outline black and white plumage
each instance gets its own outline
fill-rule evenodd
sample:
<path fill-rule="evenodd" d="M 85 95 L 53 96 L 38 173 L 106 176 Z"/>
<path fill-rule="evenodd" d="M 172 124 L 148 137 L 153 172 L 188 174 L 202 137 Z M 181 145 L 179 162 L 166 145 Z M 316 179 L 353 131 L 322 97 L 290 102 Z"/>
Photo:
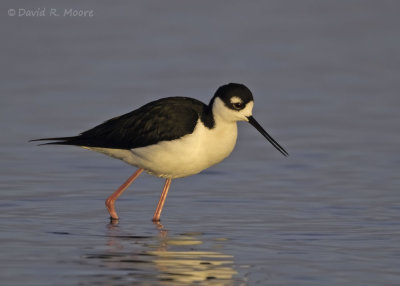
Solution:
<path fill-rule="evenodd" d="M 121 160 L 153 175 L 167 179 L 167 192 L 172 179 L 193 175 L 222 161 L 233 151 L 237 137 L 237 121 L 247 121 L 266 137 L 271 144 L 284 155 L 289 155 L 257 122 L 252 116 L 253 98 L 251 91 L 245 85 L 232 83 L 219 87 L 208 105 L 195 99 L 184 97 L 175 97 L 163 98 L 149 103 L 131 112 L 111 119 L 97 126 L 82 133 L 78 136 L 36 139 L 31 141 L 46 140 L 53 142 L 42 144 L 74 145 L 102 153 Z M 114 194 L 118 193 L 111 206 L 107 205 L 112 218 L 118 219 L 114 207 L 114 201 L 126 188 L 117 190 Z M 164 198 L 157 219 L 156 214 L 153 220 L 158 221 L 165 198 Z M 136 177 L 128 182 L 128 186 Z"/>

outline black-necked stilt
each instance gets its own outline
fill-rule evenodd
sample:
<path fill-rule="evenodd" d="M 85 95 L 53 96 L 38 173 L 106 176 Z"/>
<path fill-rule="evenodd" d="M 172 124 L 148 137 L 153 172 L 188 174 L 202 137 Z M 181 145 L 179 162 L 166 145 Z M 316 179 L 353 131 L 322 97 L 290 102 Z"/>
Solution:
<path fill-rule="evenodd" d="M 31 141 L 50 140 L 55 141 L 43 144 L 74 145 L 105 154 L 140 168 L 106 200 L 106 205 L 112 220 L 117 220 L 118 216 L 115 209 L 115 201 L 125 190 L 144 170 L 150 174 L 167 179 L 152 221 L 159 221 L 161 213 L 172 179 L 193 175 L 222 161 L 232 152 L 236 143 L 237 135 L 237 121 L 246 121 L 253 125 L 274 147 L 284 155 L 289 155 L 258 123 L 252 116 L 253 98 L 251 91 L 244 85 L 231 83 L 218 88 L 208 106 L 195 99 L 184 97 L 174 97 L 164 98 L 149 103 L 127 114 L 113 118 L 76 136 L 70 137 L 48 138 L 36 139 Z"/>

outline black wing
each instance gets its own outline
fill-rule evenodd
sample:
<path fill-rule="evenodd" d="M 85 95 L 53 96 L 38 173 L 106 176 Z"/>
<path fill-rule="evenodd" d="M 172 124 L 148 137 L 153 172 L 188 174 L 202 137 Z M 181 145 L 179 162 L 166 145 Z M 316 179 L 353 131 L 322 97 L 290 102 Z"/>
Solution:
<path fill-rule="evenodd" d="M 138 109 L 128 113 L 111 119 L 74 137 L 66 137 L 35 139 L 30 141 L 51 140 L 57 141 L 43 144 L 43 145 L 50 144 L 71 145 L 120 149 L 130 149 L 142 147 L 154 144 L 160 141 L 172 140 L 177 139 L 187 134 L 192 133 L 199 118 L 202 118 L 207 112 L 207 106 L 198 100 L 182 97 L 172 97 L 161 99 L 147 104 Z"/>

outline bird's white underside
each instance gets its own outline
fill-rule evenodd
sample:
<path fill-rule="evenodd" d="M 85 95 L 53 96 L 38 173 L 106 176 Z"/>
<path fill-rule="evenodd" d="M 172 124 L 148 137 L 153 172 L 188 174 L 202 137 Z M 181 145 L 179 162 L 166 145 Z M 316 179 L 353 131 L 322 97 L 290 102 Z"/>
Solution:
<path fill-rule="evenodd" d="M 243 110 L 239 112 L 227 108 L 221 100 L 217 98 L 213 106 L 213 111 L 215 123 L 215 128 L 209 129 L 199 120 L 193 132 L 178 139 L 170 141 L 163 141 L 156 144 L 129 150 L 92 147 L 83 147 L 91 150 L 96 151 L 121 160 L 129 164 L 143 169 L 150 174 L 160 177 L 167 178 L 178 178 L 193 175 L 220 162 L 228 156 L 233 150 L 235 146 L 237 137 L 237 122 L 242 120 L 247 121 L 247 116 L 250 116 L 253 108 L 253 102 L 249 102 Z"/>

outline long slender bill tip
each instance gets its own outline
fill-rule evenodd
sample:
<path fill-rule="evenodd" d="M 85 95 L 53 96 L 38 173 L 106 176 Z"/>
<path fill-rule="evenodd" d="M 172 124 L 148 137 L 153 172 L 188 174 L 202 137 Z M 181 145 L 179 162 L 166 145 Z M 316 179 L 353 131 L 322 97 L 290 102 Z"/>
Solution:
<path fill-rule="evenodd" d="M 250 117 L 247 117 L 249 123 L 259 131 L 275 148 L 282 154 L 286 157 L 289 156 L 289 153 L 276 141 L 265 131 L 259 123 L 255 120 L 253 116 L 248 116 Z"/>

